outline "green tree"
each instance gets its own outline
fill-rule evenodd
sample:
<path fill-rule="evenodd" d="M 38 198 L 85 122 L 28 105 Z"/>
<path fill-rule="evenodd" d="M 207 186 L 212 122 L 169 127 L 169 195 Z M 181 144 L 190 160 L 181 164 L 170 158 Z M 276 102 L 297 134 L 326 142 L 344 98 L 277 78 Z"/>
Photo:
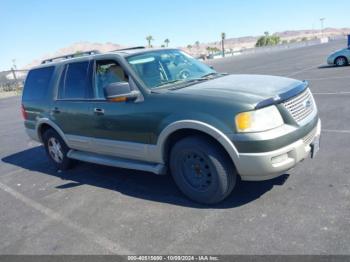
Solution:
<path fill-rule="evenodd" d="M 78 57 L 82 55 L 83 52 L 81 51 L 77 51 L 74 53 L 74 57 Z"/>
<path fill-rule="evenodd" d="M 154 39 L 152 35 L 150 35 L 146 37 L 146 39 L 148 43 L 148 47 L 151 48 L 152 46 L 151 42 L 152 43 L 153 40 L 154 42 Z"/>
<path fill-rule="evenodd" d="M 170 40 L 168 38 L 164 40 L 165 46 L 168 47 L 170 42 Z"/>
<path fill-rule="evenodd" d="M 279 44 L 281 41 L 280 37 L 276 35 L 271 35 L 267 32 L 264 32 L 264 36 L 262 36 L 257 40 L 256 47 L 271 46 Z"/>
<path fill-rule="evenodd" d="M 187 45 L 187 47 L 190 51 L 192 49 L 192 45 L 188 44 L 190 45 Z"/>
<path fill-rule="evenodd" d="M 212 51 L 216 53 L 221 51 L 220 50 L 220 49 L 216 47 L 212 48 Z"/>

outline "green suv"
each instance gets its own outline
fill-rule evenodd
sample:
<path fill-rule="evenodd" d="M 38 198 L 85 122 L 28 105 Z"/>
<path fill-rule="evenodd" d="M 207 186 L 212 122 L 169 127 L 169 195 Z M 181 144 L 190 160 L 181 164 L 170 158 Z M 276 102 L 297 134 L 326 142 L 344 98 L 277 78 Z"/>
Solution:
<path fill-rule="evenodd" d="M 44 60 L 40 66 L 30 70 L 25 83 L 22 100 L 22 112 L 27 133 L 32 138 L 44 144 L 48 157 L 58 169 L 65 170 L 76 160 L 124 168 L 147 171 L 157 174 L 171 174 L 181 191 L 192 200 L 207 204 L 218 203 L 229 195 L 235 186 L 238 178 L 250 181 L 266 180 L 279 176 L 309 156 L 314 157 L 318 150 L 321 126 L 315 102 L 306 82 L 280 77 L 257 75 L 233 75 L 221 74 L 178 49 L 155 49 L 132 48 L 106 53 L 92 51 L 83 53 L 78 57 L 71 55 Z"/>

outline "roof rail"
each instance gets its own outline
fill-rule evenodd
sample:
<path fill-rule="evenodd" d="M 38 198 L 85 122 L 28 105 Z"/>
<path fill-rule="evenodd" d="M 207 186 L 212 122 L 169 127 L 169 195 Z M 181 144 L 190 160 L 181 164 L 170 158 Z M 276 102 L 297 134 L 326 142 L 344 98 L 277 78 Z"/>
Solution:
<path fill-rule="evenodd" d="M 113 50 L 110 52 L 123 51 L 132 50 L 141 49 L 145 49 L 145 47 L 143 46 L 135 46 L 137 47 L 132 47 L 120 49 Z"/>
<path fill-rule="evenodd" d="M 43 60 L 41 63 L 42 64 L 53 62 L 54 60 L 58 60 L 61 59 L 61 60 L 74 58 L 83 56 L 87 56 L 96 54 L 100 54 L 101 53 L 97 50 L 91 50 L 89 51 L 79 52 L 72 54 L 65 55 L 56 57 Z"/>

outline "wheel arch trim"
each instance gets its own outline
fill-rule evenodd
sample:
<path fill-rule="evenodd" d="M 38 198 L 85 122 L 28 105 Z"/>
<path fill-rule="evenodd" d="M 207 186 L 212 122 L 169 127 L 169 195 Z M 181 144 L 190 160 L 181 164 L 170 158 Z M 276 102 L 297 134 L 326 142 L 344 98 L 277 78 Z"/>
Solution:
<path fill-rule="evenodd" d="M 59 126 L 54 123 L 54 122 L 47 118 L 42 118 L 37 122 L 36 126 L 36 130 L 38 138 L 40 142 L 44 142 L 43 141 L 41 134 L 41 129 L 42 125 L 46 124 L 50 126 L 52 128 L 59 134 L 66 144 L 68 144 L 67 140 L 63 132 L 59 127 Z"/>
<path fill-rule="evenodd" d="M 156 148 L 156 154 L 159 162 L 164 163 L 165 161 L 166 147 L 166 143 L 170 136 L 176 132 L 185 129 L 191 129 L 202 132 L 212 137 L 220 143 L 229 155 L 233 161 L 235 165 L 238 163 L 239 154 L 237 149 L 234 145 L 232 141 L 222 132 L 216 128 L 206 123 L 200 121 L 192 120 L 181 120 L 170 124 L 165 128 L 162 131 L 158 137 Z"/>

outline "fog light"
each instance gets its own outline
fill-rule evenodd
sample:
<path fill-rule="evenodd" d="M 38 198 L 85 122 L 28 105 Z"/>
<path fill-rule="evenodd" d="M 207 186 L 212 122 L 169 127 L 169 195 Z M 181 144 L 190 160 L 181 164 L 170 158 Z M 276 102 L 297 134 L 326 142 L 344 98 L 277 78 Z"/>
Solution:
<path fill-rule="evenodd" d="M 272 164 L 276 164 L 281 163 L 287 160 L 288 158 L 288 154 L 286 153 L 284 154 L 282 154 L 272 158 L 271 160 Z"/>

